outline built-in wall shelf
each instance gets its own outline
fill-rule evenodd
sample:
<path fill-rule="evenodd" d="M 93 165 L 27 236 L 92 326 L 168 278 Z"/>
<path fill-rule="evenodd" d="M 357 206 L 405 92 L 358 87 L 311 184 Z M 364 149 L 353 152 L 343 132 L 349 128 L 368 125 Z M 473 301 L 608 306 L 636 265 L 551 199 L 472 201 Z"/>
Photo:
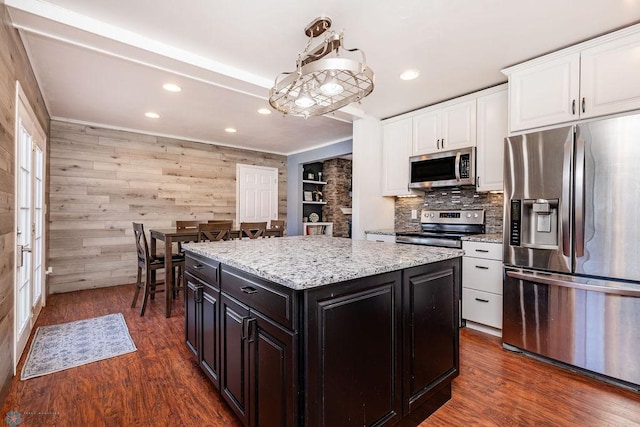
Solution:
<path fill-rule="evenodd" d="M 303 201 L 303 204 L 318 205 L 324 205 L 328 203 L 325 201 Z"/>
<path fill-rule="evenodd" d="M 320 235 L 333 236 L 333 222 L 303 222 L 303 235 Z"/>
<path fill-rule="evenodd" d="M 322 181 L 304 180 L 303 178 L 302 182 L 307 184 L 324 185 L 328 183 L 324 181 Z"/>

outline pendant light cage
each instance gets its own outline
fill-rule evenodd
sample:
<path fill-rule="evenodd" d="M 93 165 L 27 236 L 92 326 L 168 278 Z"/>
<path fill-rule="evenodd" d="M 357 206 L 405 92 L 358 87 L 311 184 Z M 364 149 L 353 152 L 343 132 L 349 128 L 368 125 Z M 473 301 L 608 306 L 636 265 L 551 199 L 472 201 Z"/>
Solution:
<path fill-rule="evenodd" d="M 313 21 L 305 28 L 305 34 L 310 37 L 304 51 L 298 55 L 295 71 L 282 73 L 276 77 L 274 85 L 270 90 L 269 102 L 272 107 L 286 115 L 307 117 L 327 114 L 355 102 L 358 102 L 372 92 L 374 87 L 374 73 L 366 64 L 366 58 L 364 52 L 358 49 L 344 49 L 343 44 L 343 34 L 329 29 L 332 21 L 324 16 Z M 312 40 L 325 32 L 329 30 L 322 43 L 314 48 L 310 48 Z"/>

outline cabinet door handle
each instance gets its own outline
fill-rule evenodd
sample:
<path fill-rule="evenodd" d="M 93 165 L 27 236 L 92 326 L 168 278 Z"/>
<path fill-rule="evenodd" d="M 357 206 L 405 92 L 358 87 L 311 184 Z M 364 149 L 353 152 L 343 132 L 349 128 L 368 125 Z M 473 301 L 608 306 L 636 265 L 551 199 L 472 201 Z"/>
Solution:
<path fill-rule="evenodd" d="M 479 249 L 475 249 L 476 252 L 484 253 L 488 253 L 489 251 L 490 250 Z"/>
<path fill-rule="evenodd" d="M 574 98 L 572 101 L 572 114 L 575 115 L 576 113 L 576 101 Z"/>
<path fill-rule="evenodd" d="M 250 319 L 250 317 L 246 316 L 247 317 L 242 317 L 241 322 L 242 335 L 241 338 L 243 341 L 247 339 L 248 337 L 248 322 Z"/>
<path fill-rule="evenodd" d="M 445 147 L 445 140 L 446 139 L 442 138 L 441 143 L 443 150 Z"/>
<path fill-rule="evenodd" d="M 437 139 L 437 149 L 440 149 L 440 139 Z"/>
<path fill-rule="evenodd" d="M 250 286 L 246 286 L 241 288 L 241 291 L 247 294 L 253 294 L 258 292 L 257 289 Z"/>
<path fill-rule="evenodd" d="M 196 270 L 200 270 L 204 268 L 204 265 L 202 264 L 197 264 L 192 267 Z"/>
<path fill-rule="evenodd" d="M 475 268 L 479 269 L 488 270 L 489 268 L 490 267 L 476 265 Z"/>
<path fill-rule="evenodd" d="M 488 301 L 490 300 L 487 300 L 479 298 L 476 297 L 475 300 L 479 302 L 486 303 L 490 302 Z"/>
<path fill-rule="evenodd" d="M 582 100 L 581 104 L 582 106 L 582 113 L 585 113 L 586 108 L 586 104 L 585 97 L 583 97 Z"/>
<path fill-rule="evenodd" d="M 255 326 L 257 322 L 257 319 L 253 318 L 249 318 L 247 322 L 247 331 L 248 343 L 252 343 L 256 341 L 256 333 L 257 329 Z"/>

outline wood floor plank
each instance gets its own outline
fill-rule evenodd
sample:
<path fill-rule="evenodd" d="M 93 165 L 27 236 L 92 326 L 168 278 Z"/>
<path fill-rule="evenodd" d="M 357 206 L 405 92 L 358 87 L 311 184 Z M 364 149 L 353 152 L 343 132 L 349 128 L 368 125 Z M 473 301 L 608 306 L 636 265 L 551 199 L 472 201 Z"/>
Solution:
<path fill-rule="evenodd" d="M 239 422 L 197 365 L 184 343 L 184 321 L 181 295 L 170 318 L 164 318 L 163 297 L 149 302 L 145 316 L 141 317 L 129 307 L 133 293 L 133 284 L 52 295 L 40 316 L 37 326 L 56 324 L 122 311 L 138 351 L 131 353 L 26 381 L 14 377 L 9 394 L 2 406 L 1 418 L 9 411 L 21 411 L 24 426 L 51 426 L 55 425 L 88 426 L 240 426 Z M 420 425 L 428 426 L 640 426 L 640 395 L 522 355 L 503 350 L 499 339 L 467 329 L 461 329 L 460 376 L 453 381 L 453 398 Z M 25 357 L 18 366 L 20 372 Z"/>

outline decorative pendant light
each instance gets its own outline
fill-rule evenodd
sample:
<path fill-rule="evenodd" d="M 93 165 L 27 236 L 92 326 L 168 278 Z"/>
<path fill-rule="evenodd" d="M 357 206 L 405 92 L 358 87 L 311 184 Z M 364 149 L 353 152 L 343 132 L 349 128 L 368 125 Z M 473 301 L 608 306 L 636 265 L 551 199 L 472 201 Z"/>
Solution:
<path fill-rule="evenodd" d="M 274 85 L 270 90 L 269 103 L 275 109 L 287 115 L 307 117 L 327 114 L 354 102 L 358 102 L 372 92 L 374 87 L 374 73 L 367 65 L 364 52 L 358 49 L 344 49 L 343 44 L 343 34 L 330 30 L 331 20 L 325 16 L 316 19 L 305 28 L 305 34 L 310 38 L 303 52 L 298 55 L 295 71 L 282 73 L 276 77 Z M 327 32 L 324 41 L 312 49 L 310 44 L 314 38 Z M 360 58 L 354 59 L 341 55 L 353 56 L 360 53 Z"/>

